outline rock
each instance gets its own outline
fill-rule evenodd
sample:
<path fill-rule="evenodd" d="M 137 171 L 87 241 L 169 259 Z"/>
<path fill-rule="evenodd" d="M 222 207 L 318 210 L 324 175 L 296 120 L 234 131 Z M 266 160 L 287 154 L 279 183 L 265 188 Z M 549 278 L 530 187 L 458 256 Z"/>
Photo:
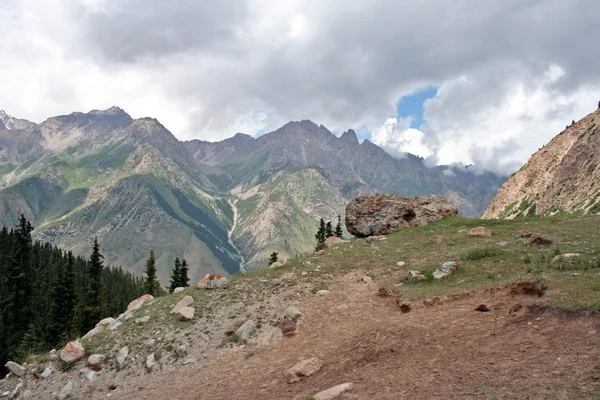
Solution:
<path fill-rule="evenodd" d="M 150 301 L 154 299 L 153 295 L 145 294 L 134 300 L 128 304 L 127 311 L 135 311 L 142 307 L 145 303 Z"/>
<path fill-rule="evenodd" d="M 101 354 L 94 354 L 90 356 L 89 355 L 88 360 L 87 359 L 89 365 L 93 367 L 98 367 L 102 366 L 103 363 L 106 358 L 106 356 Z"/>
<path fill-rule="evenodd" d="M 129 350 L 127 346 L 126 346 L 120 349 L 117 357 L 117 361 L 120 366 L 122 366 L 126 360 L 129 354 Z"/>
<path fill-rule="evenodd" d="M 84 348 L 79 341 L 73 341 L 67 343 L 63 349 L 61 350 L 60 355 L 61 360 L 67 363 L 73 363 L 80 359 L 84 357 L 85 353 L 85 349 Z"/>
<path fill-rule="evenodd" d="M 49 377 L 52 373 L 52 368 L 50 367 L 46 367 L 41 374 L 41 378 L 45 379 Z"/>
<path fill-rule="evenodd" d="M 206 289 L 227 288 L 229 285 L 229 279 L 221 275 L 207 274 L 203 279 L 198 282 L 198 288 L 202 289 Z"/>
<path fill-rule="evenodd" d="M 390 290 L 384 287 L 379 287 L 378 290 L 377 295 L 381 297 L 389 297 L 393 295 L 394 293 Z"/>
<path fill-rule="evenodd" d="M 476 311 L 481 312 L 488 312 L 491 310 L 484 304 L 482 304 L 475 308 Z"/>
<path fill-rule="evenodd" d="M 22 367 L 21 365 L 17 363 L 12 361 L 8 361 L 5 365 L 5 366 L 9 371 L 15 375 L 20 377 L 26 374 L 26 368 Z"/>
<path fill-rule="evenodd" d="M 581 255 L 578 253 L 565 253 L 567 254 L 558 255 L 553 258 L 552 263 L 571 258 L 579 257 Z"/>
<path fill-rule="evenodd" d="M 98 334 L 102 332 L 106 329 L 106 325 L 96 325 L 96 326 L 85 334 L 81 339 L 81 340 L 85 340 L 89 339 Z"/>
<path fill-rule="evenodd" d="M 307 276 L 308 274 L 308 272 L 306 271 L 302 271 L 301 276 Z"/>
<path fill-rule="evenodd" d="M 117 329 L 121 326 L 123 322 L 119 319 L 118 319 L 114 321 L 108 326 L 109 331 L 110 330 L 113 331 Z"/>
<path fill-rule="evenodd" d="M 344 240 L 335 236 L 333 236 L 328 238 L 327 238 L 324 243 L 325 243 L 325 247 L 330 247 L 334 245 L 343 243 L 347 243 L 349 242 L 348 240 Z"/>
<path fill-rule="evenodd" d="M 322 362 L 317 358 L 313 357 L 302 361 L 293 366 L 288 372 L 288 377 L 287 382 L 292 383 L 299 382 L 303 378 L 309 377 L 313 375 L 320 370 L 323 366 Z"/>
<path fill-rule="evenodd" d="M 59 357 L 59 355 L 56 349 L 52 349 L 49 353 L 49 359 L 52 360 L 57 360 Z"/>
<path fill-rule="evenodd" d="M 363 276 L 361 279 L 361 283 L 367 284 L 371 284 L 373 283 L 373 279 L 371 277 L 367 276 Z"/>
<path fill-rule="evenodd" d="M 520 233 L 520 237 L 523 238 L 530 238 L 533 234 L 530 232 L 526 230 L 521 230 Z"/>
<path fill-rule="evenodd" d="M 89 382 L 93 381 L 96 372 L 92 370 L 87 370 L 89 371 L 85 371 L 83 375 Z"/>
<path fill-rule="evenodd" d="M 344 303 L 337 306 L 336 309 L 339 312 L 345 312 L 349 310 L 349 306 L 346 304 Z"/>
<path fill-rule="evenodd" d="M 288 320 L 287 320 L 283 322 L 282 334 L 285 336 L 291 336 L 297 333 L 297 325 L 294 321 Z"/>
<path fill-rule="evenodd" d="M 284 318 L 288 320 L 295 321 L 301 318 L 302 314 L 296 307 L 290 306 L 285 311 L 285 313 Z"/>
<path fill-rule="evenodd" d="M 426 281 L 428 278 L 419 271 L 415 270 L 410 270 L 407 275 L 406 279 L 410 281 Z"/>
<path fill-rule="evenodd" d="M 12 399 L 17 398 L 20 390 L 23 385 L 23 382 L 19 382 L 12 391 L 13 392 L 10 392 L 8 396 Z"/>
<path fill-rule="evenodd" d="M 246 343 L 250 338 L 253 334 L 256 328 L 256 324 L 252 320 L 248 320 L 241 326 L 237 329 L 235 334 L 238 339 L 238 341 L 242 343 Z"/>
<path fill-rule="evenodd" d="M 442 242 L 443 241 L 443 237 L 439 235 L 435 235 L 426 242 L 426 245 L 434 245 Z"/>
<path fill-rule="evenodd" d="M 187 295 L 186 295 L 175 305 L 171 312 L 174 313 L 178 313 L 181 308 L 187 307 L 191 304 L 192 304 L 194 300 L 191 296 Z"/>
<path fill-rule="evenodd" d="M 433 273 L 434 278 L 439 279 L 453 274 L 455 270 L 459 267 L 459 264 L 455 261 L 444 262 L 438 269 L 436 269 Z"/>
<path fill-rule="evenodd" d="M 193 319 L 194 318 L 195 310 L 193 307 L 183 307 L 178 311 L 180 321 L 188 321 Z"/>
<path fill-rule="evenodd" d="M 148 355 L 146 359 L 146 369 L 149 371 L 151 371 L 155 364 L 155 356 L 153 352 L 152 354 Z"/>
<path fill-rule="evenodd" d="M 421 226 L 440 219 L 446 215 L 458 216 L 458 208 L 441 196 L 429 196 L 413 198 L 412 199 L 392 194 L 361 195 L 348 203 L 345 212 L 346 227 L 351 234 L 358 237 L 364 237 L 384 235 L 397 230 L 412 226 Z"/>
<path fill-rule="evenodd" d="M 492 231 L 488 228 L 481 226 L 479 226 L 471 229 L 468 234 L 472 237 L 491 237 L 492 235 Z"/>
<path fill-rule="evenodd" d="M 108 325 L 114 321 L 114 318 L 110 317 L 108 317 L 103 319 L 96 324 L 96 326 L 104 326 Z"/>
<path fill-rule="evenodd" d="M 174 289 L 173 294 L 177 294 L 182 292 L 186 289 L 183 287 L 178 287 Z"/>
<path fill-rule="evenodd" d="M 287 260 L 283 259 L 279 261 L 277 261 L 269 265 L 269 268 L 272 269 L 280 268 L 284 266 L 287 262 Z"/>
<path fill-rule="evenodd" d="M 505 241 L 499 241 L 501 242 L 497 242 L 497 245 L 501 247 L 504 247 L 509 243 Z"/>
<path fill-rule="evenodd" d="M 185 360 L 182 363 L 182 365 L 186 365 L 194 363 L 198 362 L 197 361 L 197 359 L 193 358 L 189 358 Z"/>
<path fill-rule="evenodd" d="M 329 294 L 331 292 L 328 290 L 324 290 L 324 289 L 322 290 L 318 290 L 316 293 L 317 296 L 324 296 Z"/>
<path fill-rule="evenodd" d="M 402 261 L 398 262 L 395 264 L 399 267 L 402 267 L 406 265 L 406 263 Z"/>
<path fill-rule="evenodd" d="M 148 322 L 150 320 L 150 316 L 144 316 L 146 317 L 138 318 L 135 321 L 135 323 L 140 324 Z"/>
<path fill-rule="evenodd" d="M 349 382 L 347 383 L 341 384 L 320 392 L 313 396 L 314 400 L 333 400 L 337 398 L 347 391 L 351 391 L 353 387 L 353 383 Z"/>
<path fill-rule="evenodd" d="M 549 239 L 543 238 L 544 237 L 537 235 L 535 235 L 531 238 L 530 243 L 532 245 L 549 245 L 553 243 L 553 241 Z"/>
<path fill-rule="evenodd" d="M 60 399 L 58 400 L 64 400 L 68 398 L 72 395 L 73 391 L 73 386 L 72 381 L 69 381 L 62 389 L 59 394 L 58 398 Z"/>

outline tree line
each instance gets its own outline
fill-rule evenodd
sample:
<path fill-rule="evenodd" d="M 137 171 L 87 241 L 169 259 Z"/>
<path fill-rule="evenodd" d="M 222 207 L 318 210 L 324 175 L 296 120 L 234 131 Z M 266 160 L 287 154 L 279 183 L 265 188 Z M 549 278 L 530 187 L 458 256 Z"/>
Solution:
<path fill-rule="evenodd" d="M 317 248 L 321 244 L 325 242 L 327 238 L 335 236 L 342 239 L 343 233 L 341 222 L 341 217 L 342 216 L 338 215 L 337 223 L 334 231 L 331 220 L 327 222 L 321 217 L 318 230 L 315 236 L 317 243 Z"/>

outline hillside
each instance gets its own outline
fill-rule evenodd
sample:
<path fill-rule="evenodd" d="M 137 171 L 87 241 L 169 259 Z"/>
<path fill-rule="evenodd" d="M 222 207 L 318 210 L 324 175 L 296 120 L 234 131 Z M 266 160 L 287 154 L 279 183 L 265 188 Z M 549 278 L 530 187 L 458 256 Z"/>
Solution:
<path fill-rule="evenodd" d="M 599 376 L 600 343 L 598 290 L 600 286 L 600 216 L 576 216 L 537 217 L 514 220 L 468 220 L 457 217 L 389 234 L 384 240 L 357 239 L 331 247 L 323 252 L 292 260 L 282 268 L 257 271 L 233 277 L 229 288 L 210 291 L 193 287 L 149 302 L 115 330 L 108 330 L 84 342 L 86 357 L 95 353 L 107 356 L 101 369 L 94 372 L 83 360 L 71 366 L 49 359 L 49 355 L 33 356 L 26 368 L 39 374 L 51 367 L 50 376 L 36 380 L 31 372 L 23 377 L 18 392 L 22 398 L 43 399 L 55 397 L 69 385 L 72 398 L 159 399 L 311 399 L 325 399 L 314 394 L 338 384 L 353 382 L 351 390 L 339 399 L 456 398 L 596 398 L 600 392 Z M 318 371 L 291 384 L 288 371 L 300 361 L 316 357 L 323 365 Z M 196 315 L 191 321 L 180 321 L 170 309 L 185 296 L 192 296 Z M 289 306 L 296 307 L 302 313 L 294 336 L 282 336 L 282 324 Z M 431 271 L 447 261 L 457 261 L 460 265 L 454 274 L 440 280 L 431 279 Z M 246 343 L 239 342 L 233 332 L 250 319 L 257 327 Z M 520 236 L 523 229 L 554 240 L 551 246 L 539 246 Z M 492 230 L 492 237 L 469 237 L 469 229 L 482 224 Z M 0 390 L 12 391 L 20 381 L 14 376 L 0 382 Z M 426 281 L 406 281 L 409 270 L 418 270 L 428 277 Z M 127 346 L 128 357 L 116 360 Z"/>
<path fill-rule="evenodd" d="M 532 156 L 526 164 L 506 181 L 483 214 L 483 218 L 514 218 L 520 216 L 553 214 L 559 212 L 600 213 L 600 109 L 568 127 Z"/>
<path fill-rule="evenodd" d="M 10 226 L 21 212 L 36 226 L 35 237 L 83 254 L 97 234 L 108 263 L 121 266 L 141 275 L 149 249 L 155 248 L 159 267 L 159 278 L 166 284 L 175 256 L 184 257 L 190 261 L 191 273 L 196 280 L 207 273 L 233 274 L 245 266 L 250 269 L 264 267 L 271 252 L 275 251 L 288 258 L 311 251 L 319 218 L 335 219 L 348 200 L 360 193 L 389 192 L 412 196 L 436 193 L 443 194 L 456 203 L 464 216 L 479 216 L 505 178 L 490 174 L 474 174 L 468 168 L 444 167 L 427 168 L 421 158 L 408 154 L 402 159 L 395 159 L 367 140 L 360 143 L 352 130 L 338 138 L 325 128 L 309 121 L 291 122 L 276 131 L 257 138 L 241 134 L 217 143 L 178 140 L 157 120 L 150 118 L 133 119 L 119 107 L 54 117 L 39 124 L 13 118 L 4 113 L 0 130 L 0 223 Z"/>

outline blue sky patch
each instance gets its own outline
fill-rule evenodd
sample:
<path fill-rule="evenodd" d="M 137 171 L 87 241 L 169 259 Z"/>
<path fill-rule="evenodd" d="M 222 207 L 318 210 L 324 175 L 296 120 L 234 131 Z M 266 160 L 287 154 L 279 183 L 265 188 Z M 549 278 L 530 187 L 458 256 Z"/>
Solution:
<path fill-rule="evenodd" d="M 406 96 L 403 96 L 398 102 L 396 107 L 399 118 L 413 117 L 411 128 L 421 129 L 423 122 L 423 113 L 424 111 L 423 106 L 425 101 L 436 96 L 438 88 L 433 86 L 429 86 L 418 90 Z"/>

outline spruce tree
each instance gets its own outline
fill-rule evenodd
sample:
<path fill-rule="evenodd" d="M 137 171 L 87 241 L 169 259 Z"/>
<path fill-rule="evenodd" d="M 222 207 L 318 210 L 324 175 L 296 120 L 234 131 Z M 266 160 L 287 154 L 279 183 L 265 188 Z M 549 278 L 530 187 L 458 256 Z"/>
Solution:
<path fill-rule="evenodd" d="M 325 242 L 326 238 L 326 226 L 325 222 L 323 218 L 321 218 L 320 221 L 320 225 L 318 230 L 315 236 L 316 239 L 318 244 Z"/>
<path fill-rule="evenodd" d="M 270 256 L 269 262 L 269 266 L 278 261 L 278 254 L 277 252 L 273 252 Z"/>
<path fill-rule="evenodd" d="M 103 306 L 103 287 L 102 276 L 104 256 L 100 253 L 100 249 L 97 237 L 95 237 L 89 263 L 89 278 L 87 300 L 87 305 L 84 317 L 84 329 L 90 329 L 95 326 L 95 324 L 103 318 L 104 307 Z"/>
<path fill-rule="evenodd" d="M 179 283 L 179 287 L 188 287 L 190 279 L 189 280 L 188 274 L 189 270 L 187 262 L 185 259 L 183 259 L 181 265 Z"/>
<path fill-rule="evenodd" d="M 338 221 L 335 230 L 335 236 L 339 238 L 342 238 L 343 234 L 343 231 L 341 225 L 341 217 L 342 216 L 338 215 Z"/>
<path fill-rule="evenodd" d="M 331 221 L 328 221 L 326 225 L 326 230 L 325 234 L 326 238 L 328 238 L 334 236 L 334 231 L 333 233 L 332 225 Z"/>
<path fill-rule="evenodd" d="M 152 249 L 150 252 L 149 257 L 146 263 L 146 268 L 145 272 L 146 276 L 144 283 L 144 289 L 145 293 L 155 296 L 160 293 L 160 285 L 156 278 L 156 274 L 157 270 L 154 250 Z"/>
<path fill-rule="evenodd" d="M 174 267 L 171 274 L 169 292 L 173 293 L 174 289 L 178 287 L 179 287 L 181 278 L 181 263 L 178 257 L 175 260 Z"/>

